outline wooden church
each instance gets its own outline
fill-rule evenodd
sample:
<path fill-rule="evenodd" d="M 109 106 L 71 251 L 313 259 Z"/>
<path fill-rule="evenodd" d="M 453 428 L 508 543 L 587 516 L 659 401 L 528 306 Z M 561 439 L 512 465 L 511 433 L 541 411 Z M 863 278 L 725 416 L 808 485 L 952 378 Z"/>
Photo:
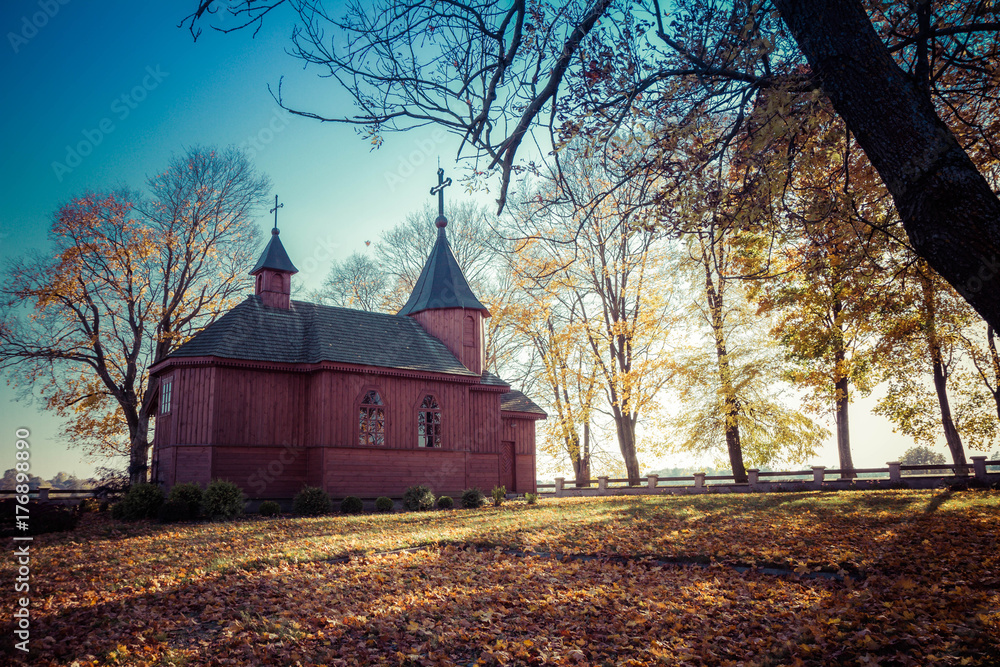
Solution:
<path fill-rule="evenodd" d="M 395 316 L 290 300 L 291 282 L 297 271 L 280 242 L 277 226 L 251 274 L 255 279 L 254 294 L 215 321 L 149 370 L 158 388 L 152 468 L 153 480 L 169 487 L 177 483 L 227 479 L 240 485 L 249 498 L 291 498 L 305 485 L 323 487 L 331 496 L 400 497 L 407 487 L 424 483 L 437 494 L 455 495 L 472 486 L 487 491 L 501 484 L 510 492 L 535 492 L 535 421 L 547 415 L 528 398 L 485 369 L 484 320 L 491 315 L 473 293 L 448 244 L 443 206 L 439 169 L 437 238 L 407 303 Z"/>

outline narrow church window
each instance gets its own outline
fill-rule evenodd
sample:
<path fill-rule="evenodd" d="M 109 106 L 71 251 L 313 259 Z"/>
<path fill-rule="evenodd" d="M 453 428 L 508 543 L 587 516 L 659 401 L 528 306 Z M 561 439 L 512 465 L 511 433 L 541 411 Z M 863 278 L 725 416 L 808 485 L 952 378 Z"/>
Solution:
<path fill-rule="evenodd" d="M 466 316 L 464 322 L 464 345 L 468 347 L 475 347 L 475 322 L 473 316 Z"/>
<path fill-rule="evenodd" d="M 279 292 L 279 293 L 283 291 L 283 280 L 281 274 L 274 274 L 271 278 L 271 291 Z"/>
<path fill-rule="evenodd" d="M 172 379 L 168 379 L 163 382 L 161 390 L 160 410 L 160 414 L 166 414 L 170 412 L 171 408 Z"/>
<path fill-rule="evenodd" d="M 421 404 L 418 414 L 418 447 L 441 447 L 441 414 L 439 405 L 433 395 L 427 395 Z"/>
<path fill-rule="evenodd" d="M 364 445 L 385 446 L 385 412 L 383 400 L 378 392 L 374 390 L 369 390 L 361 402 L 359 413 L 359 444 Z"/>

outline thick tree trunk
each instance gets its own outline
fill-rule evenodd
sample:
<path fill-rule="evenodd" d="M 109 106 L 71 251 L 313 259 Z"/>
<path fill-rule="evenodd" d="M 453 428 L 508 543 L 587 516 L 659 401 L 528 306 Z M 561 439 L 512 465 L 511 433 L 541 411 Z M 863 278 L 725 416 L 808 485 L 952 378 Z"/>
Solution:
<path fill-rule="evenodd" d="M 614 418 L 621 452 L 626 465 L 627 477 L 631 486 L 639 484 L 640 475 L 635 442 L 635 425 L 632 419 L 616 406 L 614 410 Z"/>
<path fill-rule="evenodd" d="M 130 460 L 129 471 L 130 485 L 148 482 L 148 462 L 149 446 L 148 437 L 149 415 L 144 411 L 140 411 L 130 441 Z"/>
<path fill-rule="evenodd" d="M 842 479 L 852 479 L 856 477 L 851 450 L 849 428 L 849 381 L 847 377 L 841 377 L 835 384 L 836 395 L 835 400 L 837 439 L 839 459 Z"/>
<path fill-rule="evenodd" d="M 998 420 L 1000 420 L 1000 357 L 996 347 L 993 327 L 988 325 L 987 328 L 987 340 L 995 382 L 994 387 L 991 391 L 996 405 Z"/>
<path fill-rule="evenodd" d="M 879 173 L 891 195 L 914 248 L 942 276 L 994 327 L 1000 327 L 1000 201 L 937 113 L 922 87 L 896 64 L 875 31 L 859 0 L 775 0 L 775 5 L 820 80 L 822 88 Z"/>
<path fill-rule="evenodd" d="M 590 436 L 590 432 L 589 421 L 584 423 L 584 432 L 582 446 L 577 438 L 577 453 L 572 462 L 576 481 L 575 485 L 579 488 L 588 487 L 591 474 L 590 467 L 590 448 L 589 444 Z"/>

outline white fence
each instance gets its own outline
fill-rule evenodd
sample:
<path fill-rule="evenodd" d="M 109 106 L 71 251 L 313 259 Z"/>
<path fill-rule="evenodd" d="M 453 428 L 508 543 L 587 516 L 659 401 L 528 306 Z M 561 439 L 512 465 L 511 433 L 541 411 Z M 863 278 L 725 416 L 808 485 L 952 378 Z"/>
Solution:
<path fill-rule="evenodd" d="M 784 491 L 904 488 L 926 489 L 966 482 L 983 485 L 1000 482 L 1000 461 L 987 461 L 986 456 L 974 456 L 971 463 L 962 468 L 952 465 L 903 465 L 899 462 L 889 462 L 886 468 L 854 469 L 853 474 L 867 477 L 847 477 L 841 469 L 829 469 L 823 466 L 814 466 L 809 470 L 782 472 L 764 472 L 754 469 L 748 470 L 748 483 L 737 483 L 732 475 L 709 475 L 702 473 L 679 477 L 662 477 L 651 475 L 640 479 L 639 485 L 629 485 L 628 479 L 614 479 L 604 476 L 580 482 L 557 477 L 554 484 L 537 483 L 538 493 L 560 497 L 622 495 L 725 493 Z"/>

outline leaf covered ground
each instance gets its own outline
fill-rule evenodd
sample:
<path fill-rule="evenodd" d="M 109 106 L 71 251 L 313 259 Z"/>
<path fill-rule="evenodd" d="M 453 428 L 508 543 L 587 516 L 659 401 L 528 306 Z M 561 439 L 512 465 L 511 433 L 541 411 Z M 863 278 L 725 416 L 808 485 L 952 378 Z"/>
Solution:
<path fill-rule="evenodd" d="M 31 664 L 38 665 L 802 665 L 857 664 L 902 665 L 1000 665 L 1000 553 L 996 537 L 1000 506 L 1000 492 L 875 491 L 866 492 L 563 499 L 485 509 L 345 517 L 259 519 L 174 526 L 117 523 L 102 515 L 87 515 L 76 532 L 38 536 L 32 547 Z M 6 582 L 16 577 L 12 557 L 0 569 Z M 18 658 L 8 638 L 0 653 Z"/>

